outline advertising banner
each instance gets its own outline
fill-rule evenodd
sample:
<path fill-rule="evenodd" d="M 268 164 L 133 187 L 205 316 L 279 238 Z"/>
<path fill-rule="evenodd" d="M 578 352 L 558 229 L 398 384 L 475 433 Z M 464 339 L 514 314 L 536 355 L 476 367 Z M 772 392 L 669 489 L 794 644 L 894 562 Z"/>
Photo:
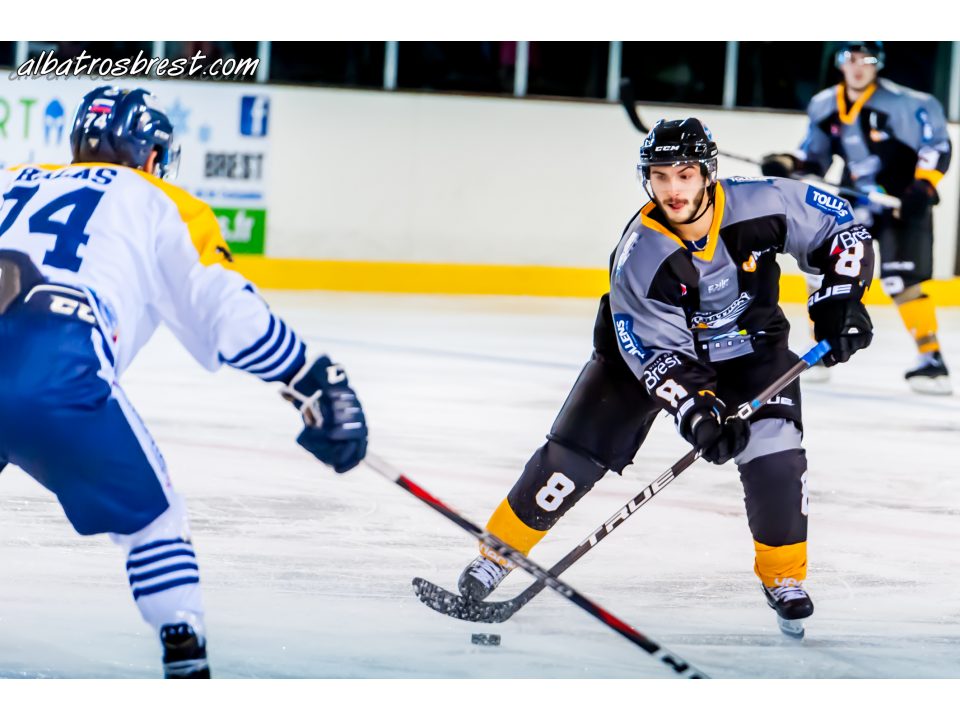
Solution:
<path fill-rule="evenodd" d="M 0 168 L 27 162 L 64 165 L 71 161 L 69 135 L 76 106 L 85 93 L 101 85 L 111 84 L 126 88 L 144 87 L 156 95 L 173 124 L 176 141 L 182 146 L 179 174 L 173 182 L 210 204 L 217 216 L 224 236 L 235 253 L 263 254 L 266 245 L 268 160 L 270 140 L 270 93 L 266 86 L 243 83 L 174 81 L 149 78 L 123 78 L 108 80 L 38 77 L 12 78 L 5 72 L 0 78 Z"/>

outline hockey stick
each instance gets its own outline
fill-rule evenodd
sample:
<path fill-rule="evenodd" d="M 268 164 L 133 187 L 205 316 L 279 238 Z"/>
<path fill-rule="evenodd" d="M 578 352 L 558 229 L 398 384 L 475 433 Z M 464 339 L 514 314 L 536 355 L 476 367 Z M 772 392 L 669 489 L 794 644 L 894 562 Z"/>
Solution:
<path fill-rule="evenodd" d="M 900 199 L 890 195 L 874 191 L 866 193 L 850 187 L 838 186 L 829 183 L 820 176 L 812 175 L 791 174 L 791 178 L 801 181 L 818 188 L 834 194 L 842 193 L 848 195 L 854 196 L 864 201 L 894 210 L 900 209 L 901 205 Z M 649 130 L 640 118 L 636 109 L 636 101 L 631 79 L 622 77 L 620 85 L 620 97 L 621 103 L 632 125 L 641 133 L 648 134 Z M 760 167 L 762 162 L 754 158 L 719 150 L 718 155 L 728 158 Z"/>
<path fill-rule="evenodd" d="M 471 601 L 420 578 L 415 578 L 413 582 L 418 598 L 425 604 L 434 610 L 465 621 L 489 623 L 503 623 L 541 592 L 545 585 L 539 580 L 512 599 L 499 602 Z M 548 573 L 557 577 L 593 548 L 614 529 L 644 505 L 681 473 L 694 463 L 699 456 L 698 452 L 691 450 L 613 515 L 551 568 Z M 763 405 L 796 379 L 803 371 L 816 364 L 831 349 L 828 342 L 822 341 L 811 349 L 790 369 L 777 379 L 754 399 L 741 405 L 736 414 L 740 419 L 748 419 Z"/>
<path fill-rule="evenodd" d="M 708 678 L 705 674 L 676 654 L 636 630 L 563 582 L 512 547 L 459 514 L 430 494 L 383 460 L 367 452 L 365 464 L 385 478 L 393 482 L 435 510 L 507 559 L 537 578 L 542 586 L 548 586 L 606 625 L 668 667 L 679 676 L 689 678 Z"/>

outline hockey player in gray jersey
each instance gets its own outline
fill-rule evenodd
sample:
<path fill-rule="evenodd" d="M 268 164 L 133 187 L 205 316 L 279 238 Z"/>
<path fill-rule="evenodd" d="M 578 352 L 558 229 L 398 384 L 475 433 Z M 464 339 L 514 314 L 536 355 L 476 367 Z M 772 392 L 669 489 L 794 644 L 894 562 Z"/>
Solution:
<path fill-rule="evenodd" d="M 808 106 L 809 128 L 800 148 L 791 154 L 776 154 L 765 157 L 761 168 L 765 175 L 788 176 L 794 173 L 811 173 L 823 176 L 837 154 L 844 160 L 843 183 L 864 192 L 879 191 L 898 197 L 903 205 L 897 215 L 887 209 L 858 204 L 853 211 L 879 242 L 882 287 L 893 299 L 920 355 L 917 365 L 904 375 L 911 388 L 920 393 L 947 394 L 952 392 L 947 368 L 941 354 L 934 303 L 920 285 L 932 277 L 933 241 L 932 208 L 939 200 L 936 187 L 949 168 L 952 150 L 942 106 L 934 97 L 896 84 L 877 75 L 884 65 L 885 55 L 882 42 L 843 42 L 834 61 L 844 81 L 815 95 Z"/>
<path fill-rule="evenodd" d="M 594 332 L 594 350 L 553 425 L 546 444 L 537 450 L 486 526 L 489 531 L 526 554 L 609 469 L 619 473 L 631 463 L 657 415 L 665 409 L 673 418 L 679 434 L 716 465 L 734 459 L 739 469 L 755 551 L 755 571 L 785 633 L 802 636 L 802 620 L 812 614 L 813 604 L 803 586 L 807 567 L 807 465 L 802 439 L 800 386 L 797 380 L 745 422 L 732 414 L 740 404 L 751 399 L 798 360 L 787 346 L 789 325 L 779 306 L 779 253 L 790 253 L 805 271 L 824 275 L 823 287 L 808 301 L 817 339 L 831 342 L 827 365 L 844 362 L 871 342 L 873 327 L 861 300 L 873 274 L 872 238 L 843 200 L 795 180 L 765 178 L 717 180 L 717 145 L 698 119 L 660 121 L 644 141 L 638 170 L 650 200 L 629 222 L 611 259 L 611 292 L 602 298 Z M 481 555 L 465 569 L 458 582 L 462 595 L 483 600 L 511 570 L 510 564 L 482 544 Z"/>

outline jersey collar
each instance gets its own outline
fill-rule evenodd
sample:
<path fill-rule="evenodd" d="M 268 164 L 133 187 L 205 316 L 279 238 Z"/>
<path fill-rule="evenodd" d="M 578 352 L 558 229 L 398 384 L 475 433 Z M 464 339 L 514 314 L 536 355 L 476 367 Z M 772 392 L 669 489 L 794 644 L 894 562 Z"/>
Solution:
<path fill-rule="evenodd" d="M 840 120 L 844 125 L 849 125 L 855 122 L 862 108 L 875 91 L 877 87 L 876 83 L 871 83 L 848 110 L 845 93 L 845 83 L 840 83 L 837 87 L 837 106 Z"/>
<path fill-rule="evenodd" d="M 701 251 L 691 253 L 700 260 L 708 262 L 712 260 L 715 252 L 725 205 L 725 194 L 722 186 L 718 181 L 715 186 L 714 207 L 714 215 L 708 233 L 706 247 Z M 689 250 L 683 240 L 667 227 L 650 217 L 650 213 L 657 207 L 655 202 L 651 200 L 641 210 L 641 224 L 675 241 L 682 248 Z"/>

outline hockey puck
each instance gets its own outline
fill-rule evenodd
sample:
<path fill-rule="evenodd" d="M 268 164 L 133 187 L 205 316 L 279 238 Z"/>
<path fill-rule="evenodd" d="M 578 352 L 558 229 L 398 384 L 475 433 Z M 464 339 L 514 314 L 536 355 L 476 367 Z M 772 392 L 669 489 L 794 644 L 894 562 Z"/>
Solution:
<path fill-rule="evenodd" d="M 472 644 L 484 646 L 499 646 L 500 644 L 501 638 L 499 634 L 476 633 L 471 635 L 471 640 Z"/>

